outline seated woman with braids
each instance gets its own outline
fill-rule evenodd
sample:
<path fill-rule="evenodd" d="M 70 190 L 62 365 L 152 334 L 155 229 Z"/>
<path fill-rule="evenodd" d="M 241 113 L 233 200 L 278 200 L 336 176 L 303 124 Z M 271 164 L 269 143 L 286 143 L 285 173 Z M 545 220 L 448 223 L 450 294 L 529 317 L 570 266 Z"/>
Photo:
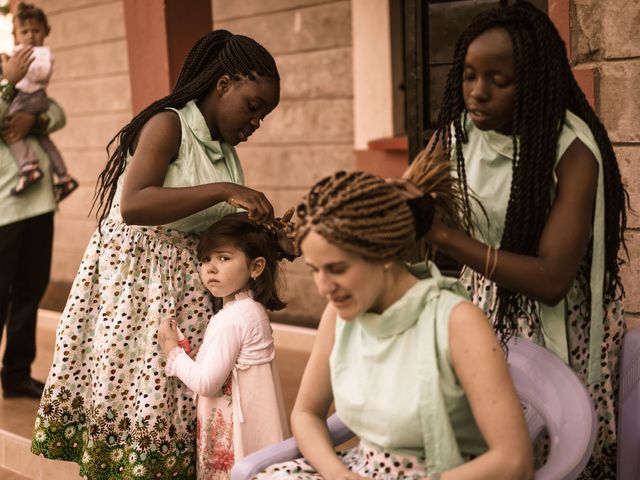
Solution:
<path fill-rule="evenodd" d="M 291 418 L 292 426 L 299 448 L 306 458 L 270 467 L 257 478 L 350 479 L 366 478 L 493 479 L 530 479 L 533 474 L 531 446 L 520 405 L 505 362 L 504 354 L 484 314 L 461 294 L 461 287 L 456 280 L 443 277 L 432 263 L 408 267 L 403 258 L 413 248 L 416 237 L 424 230 L 423 218 L 434 215 L 434 203 L 429 195 L 407 201 L 399 188 L 371 174 L 339 172 L 316 183 L 298 209 L 296 240 L 311 271 L 319 294 L 327 298 L 329 305 L 321 319 L 314 348 L 306 368 Z M 339 418 L 360 438 L 359 446 L 336 455 L 330 441 L 325 421 L 332 400 Z M 421 230 L 417 232 L 415 218 L 419 217 Z"/>

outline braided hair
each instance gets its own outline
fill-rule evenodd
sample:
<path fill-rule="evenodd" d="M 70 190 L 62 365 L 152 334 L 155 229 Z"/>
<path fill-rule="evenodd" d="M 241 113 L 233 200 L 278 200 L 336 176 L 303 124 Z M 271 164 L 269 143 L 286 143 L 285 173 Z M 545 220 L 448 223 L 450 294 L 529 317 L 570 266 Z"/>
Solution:
<path fill-rule="evenodd" d="M 106 166 L 99 176 L 92 208 L 98 203 L 97 217 L 100 226 L 106 217 L 113 203 L 118 179 L 125 169 L 128 155 L 142 128 L 151 117 L 167 108 L 181 108 L 192 99 L 200 100 L 211 90 L 222 75 L 227 74 L 236 80 L 246 77 L 254 81 L 260 76 L 279 81 L 279 76 L 274 59 L 268 51 L 253 39 L 240 35 L 235 35 L 225 30 L 214 30 L 203 37 L 194 45 L 188 54 L 172 92 L 163 98 L 154 102 L 138 114 L 112 138 L 107 147 L 107 152 L 110 156 Z M 111 155 L 110 150 L 115 142 L 116 147 Z"/>
<path fill-rule="evenodd" d="M 44 27 L 46 34 L 49 34 L 50 30 L 47 17 L 43 10 L 34 4 L 24 2 L 20 2 L 17 7 L 14 17 L 14 21 L 18 21 L 21 24 L 28 20 L 33 20 L 39 23 Z"/>
<path fill-rule="evenodd" d="M 466 115 L 462 90 L 463 66 L 468 47 L 475 38 L 488 30 L 501 28 L 507 31 L 512 39 L 516 81 L 516 88 L 513 117 L 513 175 L 503 234 L 500 248 L 515 253 L 533 256 L 537 254 L 540 239 L 550 211 L 549 186 L 552 182 L 558 143 L 567 109 L 578 116 L 590 127 L 602 155 L 605 192 L 605 296 L 610 299 L 624 296 L 619 270 L 623 260 L 618 256 L 621 245 L 626 250 L 624 236 L 628 195 L 623 185 L 613 148 L 604 127 L 590 106 L 572 74 L 563 40 L 548 16 L 526 1 L 520 1 L 509 7 L 504 0 L 499 7 L 484 12 L 475 17 L 459 38 L 455 50 L 453 64 L 449 72 L 432 149 L 441 140 L 448 160 L 455 151 L 458 177 L 464 191 L 463 211 L 468 223 L 472 216 L 462 146 L 468 140 L 464 125 Z M 504 339 L 515 332 L 518 316 L 526 314 L 538 329 L 537 320 L 527 313 L 534 311 L 534 301 L 498 286 L 495 325 L 498 334 Z M 588 285 L 581 286 L 588 294 Z M 453 136 L 448 132 L 453 125 Z"/>
<path fill-rule="evenodd" d="M 297 246 L 312 229 L 328 241 L 344 250 L 372 261 L 386 261 L 402 259 L 413 246 L 416 234 L 414 217 L 411 210 L 396 187 L 369 173 L 340 171 L 317 182 L 297 208 L 298 223 L 296 233 Z"/>

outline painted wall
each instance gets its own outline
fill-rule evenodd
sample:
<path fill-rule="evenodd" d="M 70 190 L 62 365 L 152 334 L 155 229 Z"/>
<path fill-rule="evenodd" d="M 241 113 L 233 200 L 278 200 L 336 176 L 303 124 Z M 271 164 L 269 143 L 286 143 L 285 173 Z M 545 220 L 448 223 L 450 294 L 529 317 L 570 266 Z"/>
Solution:
<path fill-rule="evenodd" d="M 95 182 L 106 161 L 105 147 L 112 136 L 131 118 L 131 102 L 123 8 L 121 0 L 48 0 L 39 3 L 49 17 L 51 33 L 46 42 L 51 48 L 56 58 L 55 70 L 48 91 L 49 95 L 62 105 L 67 115 L 67 126 L 52 136 L 64 156 L 71 174 L 79 180 L 80 188 L 61 203 L 55 218 L 55 236 L 51 279 L 53 283 L 67 284 L 72 282 L 89 239 L 95 228 L 95 217 L 88 218 Z"/>
<path fill-rule="evenodd" d="M 624 282 L 626 290 L 625 307 L 628 326 L 640 326 L 640 216 L 640 120 L 640 96 L 638 92 L 638 79 L 640 75 L 640 30 L 637 25 L 640 14 L 640 0 L 619 0 L 603 2 L 599 0 L 573 0 L 571 4 L 572 22 L 572 58 L 577 65 L 594 68 L 596 72 L 596 106 L 598 114 L 609 132 L 621 169 L 623 180 L 629 191 L 632 207 L 636 213 L 628 216 L 629 229 L 626 236 L 631 262 L 624 270 Z"/>

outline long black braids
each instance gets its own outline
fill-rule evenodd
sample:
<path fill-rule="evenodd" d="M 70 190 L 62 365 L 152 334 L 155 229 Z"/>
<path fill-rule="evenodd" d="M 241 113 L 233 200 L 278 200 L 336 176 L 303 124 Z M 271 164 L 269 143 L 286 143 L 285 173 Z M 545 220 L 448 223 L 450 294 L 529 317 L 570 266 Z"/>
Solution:
<path fill-rule="evenodd" d="M 128 155 L 132 146 L 145 123 L 154 115 L 168 108 L 181 108 L 191 100 L 203 98 L 214 86 L 217 81 L 224 73 L 236 80 L 245 77 L 256 81 L 256 76 L 267 77 L 279 82 L 279 76 L 274 59 L 268 51 L 253 39 L 240 35 L 235 35 L 225 30 L 214 30 L 203 37 L 193 46 L 187 56 L 172 92 L 165 97 L 153 103 L 138 114 L 112 138 L 107 147 L 109 159 L 105 168 L 99 176 L 91 210 L 98 204 L 97 214 L 99 227 L 101 226 L 113 203 L 118 180 L 125 169 Z M 111 147 L 115 142 L 116 148 L 110 153 Z"/>
<path fill-rule="evenodd" d="M 470 43 L 482 33 L 495 28 L 504 28 L 512 38 L 516 81 L 515 101 L 512 126 L 514 153 L 512 182 L 500 248 L 515 253 L 532 256 L 537 255 L 540 239 L 551 208 L 550 195 L 559 138 L 562 130 L 566 110 L 570 110 L 584 121 L 591 130 L 602 155 L 605 193 L 605 296 L 609 299 L 620 298 L 624 293 L 620 276 L 620 265 L 624 262 L 619 255 L 620 246 L 626 251 L 625 236 L 628 195 L 623 185 L 614 151 L 605 129 L 590 106 L 572 74 L 563 40 L 548 16 L 526 1 L 520 1 L 508 7 L 503 1 L 501 6 L 484 12 L 476 16 L 460 37 L 456 45 L 453 64 L 448 75 L 433 148 L 441 140 L 448 160 L 456 155 L 456 167 L 464 198 L 463 211 L 465 225 L 472 225 L 472 215 L 462 145 L 467 142 L 467 133 L 464 128 L 466 114 L 462 92 L 463 64 Z M 516 331 L 518 318 L 525 315 L 535 328 L 539 328 L 534 301 L 498 285 L 494 327 L 503 342 Z M 589 296 L 588 285 L 581 285 Z"/>

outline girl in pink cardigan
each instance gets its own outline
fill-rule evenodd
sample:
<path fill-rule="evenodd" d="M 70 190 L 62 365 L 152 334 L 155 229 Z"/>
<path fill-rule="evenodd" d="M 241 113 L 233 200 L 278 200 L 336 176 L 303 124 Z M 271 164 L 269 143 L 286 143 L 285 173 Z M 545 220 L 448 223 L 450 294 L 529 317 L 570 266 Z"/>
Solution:
<path fill-rule="evenodd" d="M 193 392 L 197 403 L 197 479 L 226 479 L 235 461 L 257 450 L 280 441 L 289 435 L 275 362 L 274 343 L 267 310 L 279 310 L 286 305 L 278 298 L 277 283 L 278 251 L 275 238 L 266 228 L 249 220 L 244 212 L 224 217 L 203 234 L 198 247 L 198 255 L 202 263 L 200 275 L 202 281 L 213 296 L 222 299 L 223 307 L 210 321 L 194 360 L 178 345 L 179 335 L 174 318 L 166 318 L 158 330 L 158 342 L 167 356 L 166 375 L 179 377 Z"/>

